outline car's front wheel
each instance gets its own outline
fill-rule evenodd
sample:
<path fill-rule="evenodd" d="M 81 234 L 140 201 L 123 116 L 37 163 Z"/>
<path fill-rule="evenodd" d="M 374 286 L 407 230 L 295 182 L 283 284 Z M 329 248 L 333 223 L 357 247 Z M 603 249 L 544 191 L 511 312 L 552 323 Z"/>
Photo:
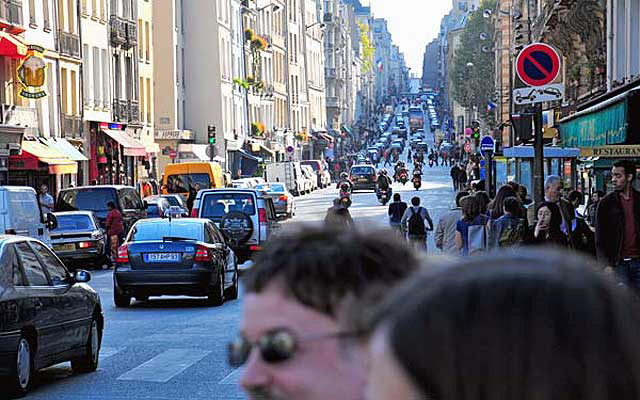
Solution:
<path fill-rule="evenodd" d="M 86 345 L 85 352 L 81 357 L 71 360 L 71 366 L 74 372 L 79 373 L 87 373 L 96 371 L 98 364 L 102 332 L 98 320 L 94 317 L 91 323 L 89 335 Z"/>
<path fill-rule="evenodd" d="M 34 358 L 32 342 L 24 334 L 20 339 L 16 351 L 16 355 L 14 363 L 14 368 L 9 377 L 10 381 L 9 383 L 12 393 L 15 397 L 23 397 L 31 388 L 33 376 L 33 360 Z"/>

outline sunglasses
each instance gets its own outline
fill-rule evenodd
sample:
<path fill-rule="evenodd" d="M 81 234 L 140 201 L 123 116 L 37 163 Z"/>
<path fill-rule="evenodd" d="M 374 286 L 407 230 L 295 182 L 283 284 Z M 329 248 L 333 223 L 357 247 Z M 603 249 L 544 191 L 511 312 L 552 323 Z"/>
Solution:
<path fill-rule="evenodd" d="M 303 337 L 299 337 L 287 330 L 275 330 L 266 333 L 258 338 L 256 342 L 250 343 L 244 336 L 240 336 L 228 345 L 228 362 L 231 367 L 237 368 L 245 364 L 249 358 L 252 350 L 255 347 L 259 350 L 262 360 L 268 364 L 276 364 L 283 363 L 292 359 L 295 355 L 301 342 L 308 341 L 330 339 L 337 339 L 354 337 L 358 334 L 351 332 L 337 332 L 325 334 L 311 335 Z"/>

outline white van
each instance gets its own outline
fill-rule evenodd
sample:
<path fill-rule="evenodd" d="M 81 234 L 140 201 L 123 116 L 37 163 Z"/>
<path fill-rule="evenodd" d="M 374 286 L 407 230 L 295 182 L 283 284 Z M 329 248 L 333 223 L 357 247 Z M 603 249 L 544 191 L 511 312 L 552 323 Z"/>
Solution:
<path fill-rule="evenodd" d="M 30 187 L 6 186 L 0 186 L 0 234 L 11 234 L 31 237 L 39 240 L 50 246 L 51 244 L 49 230 L 57 228 L 57 220 L 53 214 L 42 215 L 36 191 Z"/>
<path fill-rule="evenodd" d="M 288 191 L 295 196 L 301 195 L 306 191 L 305 186 L 305 181 L 306 179 L 302 171 L 300 162 L 294 161 L 288 161 L 286 162 L 280 162 L 267 164 L 266 173 L 266 181 L 274 183 L 276 182 L 280 182 L 285 184 Z"/>

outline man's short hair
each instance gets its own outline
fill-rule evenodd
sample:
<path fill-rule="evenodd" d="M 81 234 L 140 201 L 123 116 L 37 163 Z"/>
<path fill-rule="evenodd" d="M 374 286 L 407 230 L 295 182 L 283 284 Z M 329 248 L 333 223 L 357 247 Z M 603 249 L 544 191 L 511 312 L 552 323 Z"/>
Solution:
<path fill-rule="evenodd" d="M 348 297 L 360 297 L 372 286 L 390 286 L 402 280 L 415 270 L 419 262 L 414 252 L 402 241 L 385 232 L 373 232 L 361 233 L 355 230 L 338 230 L 327 227 L 321 228 L 304 228 L 299 231 L 282 235 L 270 241 L 256 259 L 254 267 L 246 273 L 244 280 L 246 292 L 260 293 L 272 284 L 276 284 L 289 296 L 304 305 L 336 319 L 342 302 Z"/>
<path fill-rule="evenodd" d="M 621 167 L 619 168 L 624 168 L 625 174 L 626 175 L 632 175 L 632 181 L 635 180 L 636 174 L 636 168 L 635 163 L 630 160 L 622 159 L 624 160 L 619 160 L 615 162 L 614 161 L 613 167 L 616 168 Z"/>
<path fill-rule="evenodd" d="M 466 191 L 462 191 L 457 193 L 455 200 L 456 207 L 460 207 L 460 200 L 464 197 L 468 196 L 470 194 Z"/>
<path fill-rule="evenodd" d="M 400 201 L 401 199 L 401 197 L 399 193 L 395 193 L 393 197 L 394 201 Z"/>
<path fill-rule="evenodd" d="M 561 178 L 558 176 L 554 175 L 550 175 L 545 179 L 544 186 L 544 190 L 546 190 L 552 185 L 558 182 L 561 182 Z"/>
<path fill-rule="evenodd" d="M 416 196 L 411 199 L 411 201 L 412 205 L 416 207 L 418 207 L 420 204 L 420 198 Z"/>

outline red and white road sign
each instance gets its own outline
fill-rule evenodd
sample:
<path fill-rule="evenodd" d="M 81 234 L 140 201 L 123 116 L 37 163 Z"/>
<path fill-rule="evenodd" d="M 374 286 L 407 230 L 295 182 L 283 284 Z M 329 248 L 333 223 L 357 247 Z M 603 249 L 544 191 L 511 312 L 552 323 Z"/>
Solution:
<path fill-rule="evenodd" d="M 558 76 L 560 69 L 560 56 L 554 48 L 544 43 L 534 43 L 524 48 L 517 57 L 516 62 L 516 71 L 519 78 L 527 85 L 537 87 L 546 85 L 553 82 Z"/>

